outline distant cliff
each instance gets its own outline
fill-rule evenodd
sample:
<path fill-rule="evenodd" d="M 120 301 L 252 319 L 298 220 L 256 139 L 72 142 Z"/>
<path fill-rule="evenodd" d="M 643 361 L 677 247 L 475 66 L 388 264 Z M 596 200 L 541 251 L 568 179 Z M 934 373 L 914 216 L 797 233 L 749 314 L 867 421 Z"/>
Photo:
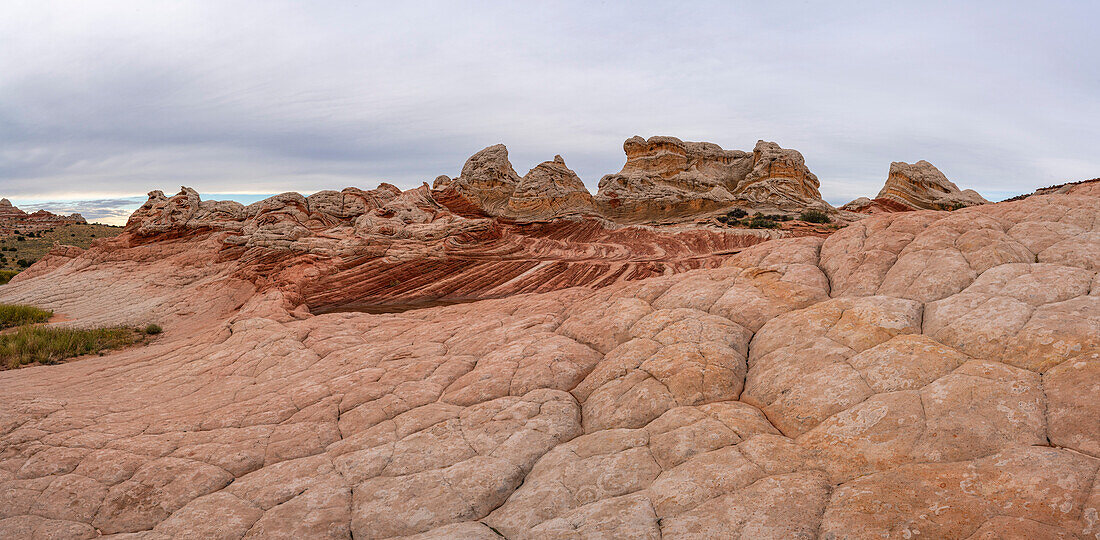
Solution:
<path fill-rule="evenodd" d="M 11 234 L 16 231 L 23 232 L 34 232 L 49 229 L 59 225 L 72 224 L 83 224 L 87 221 L 77 212 L 67 216 L 59 215 L 43 210 L 39 210 L 29 214 L 14 206 L 7 198 L 0 199 L 0 234 Z"/>

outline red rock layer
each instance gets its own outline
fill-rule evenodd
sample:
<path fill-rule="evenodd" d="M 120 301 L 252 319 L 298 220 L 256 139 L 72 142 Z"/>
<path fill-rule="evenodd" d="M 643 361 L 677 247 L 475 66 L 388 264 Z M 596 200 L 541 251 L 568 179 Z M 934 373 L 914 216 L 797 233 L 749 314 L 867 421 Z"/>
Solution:
<path fill-rule="evenodd" d="M 867 214 L 888 213 L 912 211 L 917 209 L 903 203 L 887 198 L 881 198 L 869 199 L 863 198 L 852 202 L 842 207 L 842 210 L 858 213 Z"/>
<path fill-rule="evenodd" d="M 385 186 L 366 192 L 354 189 L 310 195 L 283 194 L 247 207 L 203 200 L 189 188 L 169 199 L 158 192 L 151 194 L 148 203 L 136 212 L 114 249 L 193 236 L 215 251 L 211 256 L 232 266 L 234 275 L 254 284 L 259 290 L 277 289 L 317 313 L 345 310 L 391 311 L 401 307 L 495 298 L 581 286 L 603 287 L 615 283 L 716 266 L 728 255 L 781 233 L 696 227 L 660 228 L 618 225 L 595 216 L 524 222 L 488 217 L 461 192 L 447 187 L 433 191 L 425 186 L 404 192 Z"/>
<path fill-rule="evenodd" d="M 444 253 L 430 258 L 396 261 L 383 258 L 336 260 L 334 271 L 301 285 L 301 295 L 311 311 L 321 312 L 358 307 L 365 310 L 387 305 L 418 305 L 426 302 L 457 301 L 504 297 L 525 293 L 542 292 L 577 286 L 603 287 L 619 281 L 629 281 L 701 268 L 716 267 L 729 254 L 768 239 L 754 233 L 691 229 L 680 232 L 664 232 L 644 227 L 614 227 L 595 219 L 535 223 L 500 223 L 481 234 L 455 238 L 444 245 Z"/>

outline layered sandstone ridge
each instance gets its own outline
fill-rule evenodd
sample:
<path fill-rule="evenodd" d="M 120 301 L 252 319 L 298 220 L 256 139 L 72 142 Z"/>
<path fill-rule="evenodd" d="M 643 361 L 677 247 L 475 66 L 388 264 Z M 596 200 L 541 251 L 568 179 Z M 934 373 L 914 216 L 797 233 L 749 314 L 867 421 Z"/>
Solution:
<path fill-rule="evenodd" d="M 459 177 L 453 179 L 443 176 L 436 179 L 432 188 L 467 200 L 470 205 L 492 216 L 521 220 L 542 220 L 569 215 L 599 215 L 619 222 L 634 223 L 685 218 L 726 208 L 740 207 L 758 211 L 800 211 L 810 209 L 833 210 L 820 198 L 818 179 L 808 170 L 800 153 L 767 141 L 759 141 L 752 152 L 724 150 L 718 145 L 702 142 L 685 142 L 673 137 L 652 137 L 647 140 L 636 136 L 624 142 L 626 162 L 621 172 L 601 178 L 597 195 L 591 195 L 577 176 L 559 156 L 536 167 L 521 178 L 514 170 L 504 145 L 491 146 L 477 153 L 466 162 Z"/>
<path fill-rule="evenodd" d="M 310 315 L 306 291 L 338 274 L 332 269 L 368 258 L 356 244 L 399 258 L 460 252 L 482 222 L 433 208 L 427 187 L 400 194 L 385 188 L 304 197 L 287 195 L 249 207 L 205 203 L 188 193 L 152 199 L 121 236 L 101 243 L 44 274 L 0 288 L 0 301 L 33 303 L 73 317 L 73 324 L 160 320 L 167 331 L 150 345 L 59 365 L 0 372 L 0 536 L 15 538 L 620 538 L 946 538 L 1094 538 L 1100 529 L 1100 199 L 1089 193 L 1052 194 L 946 212 L 917 211 L 872 215 L 826 238 L 778 239 L 718 258 L 720 265 L 644 279 L 385 314 L 351 312 Z M 621 251 L 594 243 L 592 262 Z M 439 239 L 439 230 L 465 231 Z M 527 235 L 545 243 L 558 237 Z"/>
<path fill-rule="evenodd" d="M 877 196 L 875 200 L 891 200 L 915 209 L 950 210 L 983 204 L 990 202 L 973 190 L 961 190 L 931 163 L 922 160 L 912 164 L 901 162 L 891 163 L 887 180 L 884 186 Z"/>
<path fill-rule="evenodd" d="M 771 232 L 684 227 L 660 229 L 642 226 L 622 226 L 597 217 L 575 216 L 569 219 L 518 223 L 490 217 L 450 190 L 430 190 L 426 185 L 403 192 L 388 183 L 371 190 L 323 191 L 307 196 L 289 192 L 246 206 L 233 202 L 203 201 L 190 187 L 169 198 L 159 191 L 150 192 L 148 201 L 131 216 L 120 245 L 142 244 L 176 238 L 203 237 L 216 246 L 212 258 L 247 262 L 236 271 L 270 287 L 284 287 L 316 312 L 344 309 L 394 310 L 428 303 L 465 301 L 555 290 L 580 285 L 597 286 L 719 265 L 726 255 L 776 236 Z M 530 182 L 570 189 L 569 171 L 559 159 L 539 165 L 520 181 L 511 198 L 501 208 L 536 198 L 522 196 Z M 501 172 L 501 178 L 510 178 L 504 149 L 498 147 L 504 161 L 491 159 L 496 150 L 478 158 L 479 166 Z"/>
<path fill-rule="evenodd" d="M 1100 178 L 1092 179 L 1074 182 L 1070 182 L 1038 189 L 1034 193 L 1021 195 L 1008 199 L 1008 201 L 1020 200 L 1035 195 L 1060 194 L 1074 194 L 1100 196 Z"/>

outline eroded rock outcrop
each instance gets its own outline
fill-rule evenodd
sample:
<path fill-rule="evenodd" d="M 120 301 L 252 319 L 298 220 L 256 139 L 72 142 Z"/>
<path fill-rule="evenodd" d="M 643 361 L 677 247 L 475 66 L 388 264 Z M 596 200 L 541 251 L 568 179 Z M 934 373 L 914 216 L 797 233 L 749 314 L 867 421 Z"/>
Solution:
<path fill-rule="evenodd" d="M 130 218 L 124 243 L 143 243 L 199 235 L 218 245 L 217 259 L 246 258 L 271 262 L 239 269 L 269 287 L 291 284 L 311 310 L 356 309 L 397 309 L 418 304 L 463 301 L 553 290 L 580 285 L 600 286 L 720 264 L 725 255 L 776 236 L 773 232 L 690 227 L 663 229 L 641 226 L 620 226 L 597 217 L 574 216 L 569 219 L 549 219 L 558 215 L 556 203 L 546 201 L 544 194 L 555 191 L 558 201 L 570 201 L 569 212 L 590 199 L 576 199 L 578 179 L 559 159 L 542 164 L 523 177 L 509 204 L 546 219 L 522 222 L 493 218 L 473 207 L 465 215 L 451 211 L 470 199 L 448 190 L 433 190 L 425 186 L 403 192 L 387 183 L 374 190 L 321 191 L 307 197 L 287 192 L 246 206 L 230 202 L 203 201 L 189 187 L 169 198 L 158 191 Z M 303 274 L 318 278 L 302 281 Z"/>
<path fill-rule="evenodd" d="M 621 172 L 601 178 L 598 192 L 594 197 L 560 156 L 537 166 L 521 178 L 513 170 L 504 145 L 490 146 L 470 157 L 458 178 L 437 177 L 432 189 L 442 192 L 440 198 L 457 212 L 481 211 L 487 215 L 525 221 L 550 219 L 567 215 L 599 215 L 619 222 L 632 223 L 688 219 L 701 214 L 735 206 L 761 211 L 833 210 L 820 197 L 818 180 L 806 167 L 801 153 L 760 140 L 752 153 L 725 149 L 711 143 L 682 141 L 673 137 L 652 137 L 647 140 L 636 136 L 623 143 L 627 160 Z"/>
<path fill-rule="evenodd" d="M 891 200 L 915 209 L 949 210 L 989 203 L 974 190 L 961 190 L 929 162 L 922 160 L 912 164 L 897 162 L 891 163 L 887 181 L 875 200 L 884 199 Z"/>
<path fill-rule="evenodd" d="M 752 153 L 734 150 L 724 150 L 718 145 L 702 142 L 685 142 L 673 137 L 633 137 L 623 144 L 628 159 L 621 172 L 601 178 L 597 200 L 606 214 L 622 219 L 644 220 L 696 214 L 738 204 L 748 208 L 796 210 L 829 208 L 820 198 L 818 179 L 806 168 L 802 155 L 796 151 L 782 148 L 773 142 L 759 141 Z"/>
<path fill-rule="evenodd" d="M 839 210 L 846 212 L 850 212 L 862 214 L 870 214 L 887 213 L 911 211 L 916 210 L 904 203 L 898 202 L 892 199 L 882 198 L 871 199 L 867 197 L 860 197 L 840 207 Z"/>
<path fill-rule="evenodd" d="M 566 165 L 559 154 L 551 161 L 544 162 L 531 170 L 518 183 L 508 202 L 510 214 L 528 219 L 546 219 L 571 214 L 591 214 L 595 213 L 592 197 L 579 177 Z"/>
<path fill-rule="evenodd" d="M 311 211 L 310 197 L 280 197 L 251 208 L 239 226 L 191 228 L 192 218 L 176 221 L 186 231 L 140 233 L 156 213 L 48 273 L 0 288 L 0 302 L 31 302 L 69 315 L 78 324 L 158 320 L 166 332 L 151 345 L 63 364 L 0 373 L 0 536 L 89 538 L 128 532 L 142 537 L 303 538 L 584 538 L 1091 538 L 1100 533 L 1100 415 L 1095 398 L 1100 374 L 1100 196 L 1057 193 L 947 212 L 920 211 L 872 215 L 826 238 L 776 239 L 717 258 L 718 265 L 644 279 L 384 314 L 350 312 L 309 315 L 307 290 L 343 288 L 356 280 L 330 281 L 341 264 L 367 258 L 368 247 L 395 258 L 484 244 L 478 229 L 557 244 L 561 258 L 578 252 L 556 234 L 507 233 L 501 221 L 448 214 L 425 185 L 380 202 L 352 219 L 332 191 Z M 587 272 L 600 273 L 596 262 L 649 243 L 618 245 L 598 233 Z M 284 244 L 260 231 L 267 226 L 310 233 Z M 196 207 L 186 191 L 163 209 Z M 467 227 L 432 245 L 433 231 Z M 510 242 L 490 255 L 499 259 L 524 242 Z M 457 275 L 473 256 L 448 270 Z"/>

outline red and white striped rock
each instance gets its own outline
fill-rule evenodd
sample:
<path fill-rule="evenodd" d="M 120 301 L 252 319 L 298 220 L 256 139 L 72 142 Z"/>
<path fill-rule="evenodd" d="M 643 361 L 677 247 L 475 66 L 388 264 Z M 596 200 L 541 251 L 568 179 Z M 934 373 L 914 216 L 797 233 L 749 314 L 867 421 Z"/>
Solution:
<path fill-rule="evenodd" d="M 827 238 L 780 239 L 748 246 L 724 244 L 700 232 L 591 227 L 586 221 L 519 225 L 444 211 L 427 188 L 401 194 L 384 189 L 276 199 L 241 209 L 241 219 L 214 218 L 188 195 L 153 202 L 121 237 L 98 245 L 39 276 L 0 287 L 0 302 L 29 302 L 70 315 L 73 324 L 162 323 L 166 332 L 148 345 L 57 365 L 0 372 L 0 537 L 238 538 L 590 538 L 1091 538 L 1100 533 L 1100 453 L 1095 396 L 1100 379 L 1100 273 L 1090 254 L 1100 247 L 1100 197 L 1055 193 L 950 212 L 921 211 L 870 216 Z M 515 253 L 542 254 L 552 263 L 585 261 L 596 275 L 609 260 L 673 266 L 676 257 L 707 252 L 708 262 L 643 279 L 571 282 L 585 272 L 567 273 L 547 293 L 513 289 L 500 298 L 389 313 L 309 312 L 387 295 L 332 293 L 374 273 L 351 270 L 370 261 L 406 261 L 406 291 L 429 290 L 434 278 L 462 274 L 465 263 L 491 277 Z M 437 272 L 433 260 L 465 261 Z"/>

